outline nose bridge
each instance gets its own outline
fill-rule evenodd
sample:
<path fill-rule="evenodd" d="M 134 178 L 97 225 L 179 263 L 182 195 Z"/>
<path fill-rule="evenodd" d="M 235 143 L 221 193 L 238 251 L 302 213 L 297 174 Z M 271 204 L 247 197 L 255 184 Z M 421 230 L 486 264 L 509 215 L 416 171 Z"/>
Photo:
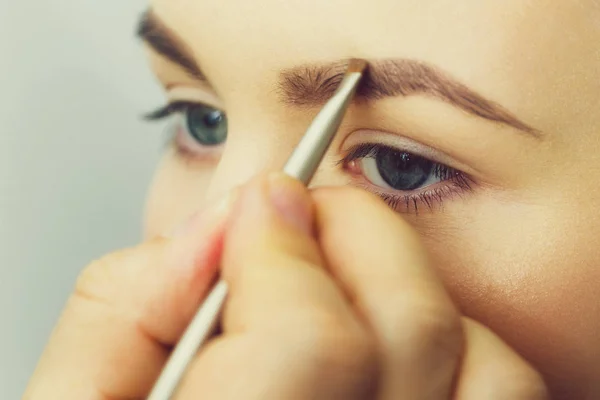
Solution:
<path fill-rule="evenodd" d="M 224 154 L 218 167 L 212 177 L 206 196 L 209 204 L 223 197 L 234 188 L 242 185 L 258 174 L 273 171 L 281 171 L 291 151 L 278 151 L 276 145 L 269 148 L 261 148 L 257 146 L 250 150 L 246 148 L 230 148 Z M 311 188 L 326 186 L 343 186 L 349 182 L 333 169 L 324 167 L 328 165 L 336 165 L 338 160 L 334 157 L 328 155 L 321 166 L 317 171 L 310 185 Z"/>
<path fill-rule="evenodd" d="M 223 196 L 234 188 L 243 184 L 256 175 L 265 172 L 282 170 L 290 155 L 301 139 L 310 121 L 310 115 L 297 120 L 291 119 L 283 113 L 272 112 L 267 116 L 264 112 L 250 111 L 246 102 L 235 109 L 232 115 L 237 111 L 236 118 L 230 120 L 230 126 L 227 143 L 218 166 L 214 172 L 206 192 L 206 199 L 209 203 Z M 315 176 L 311 186 L 321 186 L 326 183 L 335 185 L 344 184 L 331 168 L 323 168 L 324 165 L 336 165 L 339 160 L 332 157 L 331 149 Z"/>
<path fill-rule="evenodd" d="M 239 135 L 231 135 L 232 139 L 227 144 L 218 166 L 213 175 L 206 195 L 209 202 L 223 196 L 234 188 L 243 184 L 258 174 L 282 169 L 294 146 L 293 138 L 286 138 L 287 135 L 259 134 L 244 132 Z"/>

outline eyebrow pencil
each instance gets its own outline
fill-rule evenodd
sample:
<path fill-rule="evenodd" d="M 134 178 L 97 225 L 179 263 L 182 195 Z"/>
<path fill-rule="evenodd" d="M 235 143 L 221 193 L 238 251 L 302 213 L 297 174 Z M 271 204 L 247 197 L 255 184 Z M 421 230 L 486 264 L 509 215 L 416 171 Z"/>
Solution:
<path fill-rule="evenodd" d="M 354 96 L 367 65 L 366 61 L 359 59 L 351 59 L 345 74 L 337 90 L 330 100 L 325 104 L 313 121 L 285 165 L 283 172 L 308 186 L 330 145 Z M 147 400 L 169 400 L 174 394 L 188 366 L 204 343 L 213 335 L 218 325 L 222 309 L 228 294 L 228 286 L 225 281 L 219 280 L 201 306 L 172 353 Z"/>

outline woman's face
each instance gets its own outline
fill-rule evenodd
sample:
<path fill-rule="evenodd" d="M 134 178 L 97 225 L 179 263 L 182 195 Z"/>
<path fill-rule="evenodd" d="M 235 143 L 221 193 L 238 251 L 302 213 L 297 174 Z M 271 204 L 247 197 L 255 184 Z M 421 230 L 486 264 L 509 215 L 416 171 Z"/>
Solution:
<path fill-rule="evenodd" d="M 141 31 L 148 43 L 150 60 L 180 123 L 173 126 L 174 144 L 166 153 L 150 194 L 147 212 L 147 236 L 167 231 L 197 209 L 263 170 L 280 169 L 331 89 L 331 83 L 349 57 L 367 58 L 372 64 L 368 83 L 351 109 L 315 179 L 314 185 L 357 185 L 379 194 L 419 231 L 461 312 L 489 326 L 544 373 L 555 393 L 569 398 L 600 397 L 600 262 L 600 214 L 597 208 L 600 194 L 600 6 L 592 0 L 571 1 L 389 0 L 358 2 L 350 0 L 220 1 L 155 0 Z"/>

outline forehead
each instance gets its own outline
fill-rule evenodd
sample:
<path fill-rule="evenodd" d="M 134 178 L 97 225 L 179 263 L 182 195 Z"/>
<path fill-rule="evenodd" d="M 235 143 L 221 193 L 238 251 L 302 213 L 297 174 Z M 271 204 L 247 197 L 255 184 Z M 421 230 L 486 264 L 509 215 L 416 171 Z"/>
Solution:
<path fill-rule="evenodd" d="M 419 58 L 426 58 L 431 55 L 465 56 L 473 53 L 489 55 L 488 49 L 509 51 L 536 47 L 544 38 L 564 36 L 565 30 L 579 28 L 584 21 L 599 16 L 594 0 L 574 0 L 563 2 L 552 0 L 508 0 L 498 1 L 460 0 L 451 2 L 444 0 L 375 0 L 364 2 L 352 0 L 263 0 L 259 2 L 239 0 L 154 0 L 153 7 L 162 18 L 173 24 L 172 28 L 183 32 L 193 40 L 202 40 L 201 45 L 210 51 L 213 42 L 219 47 L 233 48 L 240 57 L 248 53 L 272 57 L 275 51 L 282 55 L 294 53 L 300 57 L 329 58 L 336 54 L 357 52 L 372 53 L 367 55 L 384 57 L 398 54 Z M 517 37 L 529 39 L 523 42 L 515 41 Z M 452 42 L 450 47 L 440 46 Z"/>
<path fill-rule="evenodd" d="M 262 90 L 276 79 L 278 71 L 308 62 L 322 62 L 353 57 L 373 59 L 390 58 L 407 58 L 421 60 L 442 68 L 471 87 L 526 115 L 534 123 L 538 116 L 530 108 L 531 103 L 591 90 L 589 82 L 598 81 L 590 71 L 600 70 L 600 60 L 596 44 L 600 40 L 598 8 L 594 1 L 516 0 L 491 1 L 471 0 L 452 1 L 440 0 L 375 0 L 363 2 L 352 0 L 263 0 L 259 2 L 242 0 L 154 0 L 153 7 L 156 14 L 188 44 L 210 79 L 227 90 Z M 565 76 L 579 77 L 567 87 L 559 87 L 550 83 L 565 80 Z"/>

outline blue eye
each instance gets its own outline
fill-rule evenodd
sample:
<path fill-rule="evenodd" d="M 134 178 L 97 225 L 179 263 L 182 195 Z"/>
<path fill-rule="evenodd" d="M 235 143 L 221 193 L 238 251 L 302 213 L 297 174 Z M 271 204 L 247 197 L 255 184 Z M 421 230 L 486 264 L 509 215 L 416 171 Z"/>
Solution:
<path fill-rule="evenodd" d="M 187 129 L 191 137 L 203 146 L 217 146 L 223 144 L 227 138 L 227 118 L 224 112 L 208 106 L 200 104 L 194 104 L 188 106 L 184 112 Z"/>
<path fill-rule="evenodd" d="M 377 144 L 362 144 L 356 148 L 345 158 L 344 162 L 356 161 L 362 175 L 375 186 L 406 192 L 415 191 L 458 176 L 459 172 L 449 167 L 410 153 Z"/>
<path fill-rule="evenodd" d="M 192 139 L 202 146 L 217 146 L 222 144 L 226 141 L 228 130 L 226 113 L 220 110 L 200 103 L 195 103 L 184 101 L 177 101 L 146 115 L 145 118 L 151 121 L 161 120 L 175 114 L 181 115 L 187 132 Z"/>
<path fill-rule="evenodd" d="M 376 172 L 383 181 L 392 188 L 398 190 L 406 191 L 418 189 L 431 179 L 434 168 L 434 163 L 421 157 L 415 156 L 409 153 L 397 151 L 382 151 L 370 159 L 364 159 L 364 161 L 371 161 Z M 372 173 L 375 171 L 368 171 Z"/>
<path fill-rule="evenodd" d="M 339 162 L 347 173 L 351 175 L 358 185 L 378 195 L 393 209 L 399 212 L 407 212 L 412 211 L 417 215 L 420 205 L 426 205 L 430 210 L 435 205 L 440 205 L 453 194 L 470 192 L 474 183 L 470 176 L 453 168 L 418 155 L 382 144 L 370 143 L 362 143 L 349 150 L 347 155 Z"/>

